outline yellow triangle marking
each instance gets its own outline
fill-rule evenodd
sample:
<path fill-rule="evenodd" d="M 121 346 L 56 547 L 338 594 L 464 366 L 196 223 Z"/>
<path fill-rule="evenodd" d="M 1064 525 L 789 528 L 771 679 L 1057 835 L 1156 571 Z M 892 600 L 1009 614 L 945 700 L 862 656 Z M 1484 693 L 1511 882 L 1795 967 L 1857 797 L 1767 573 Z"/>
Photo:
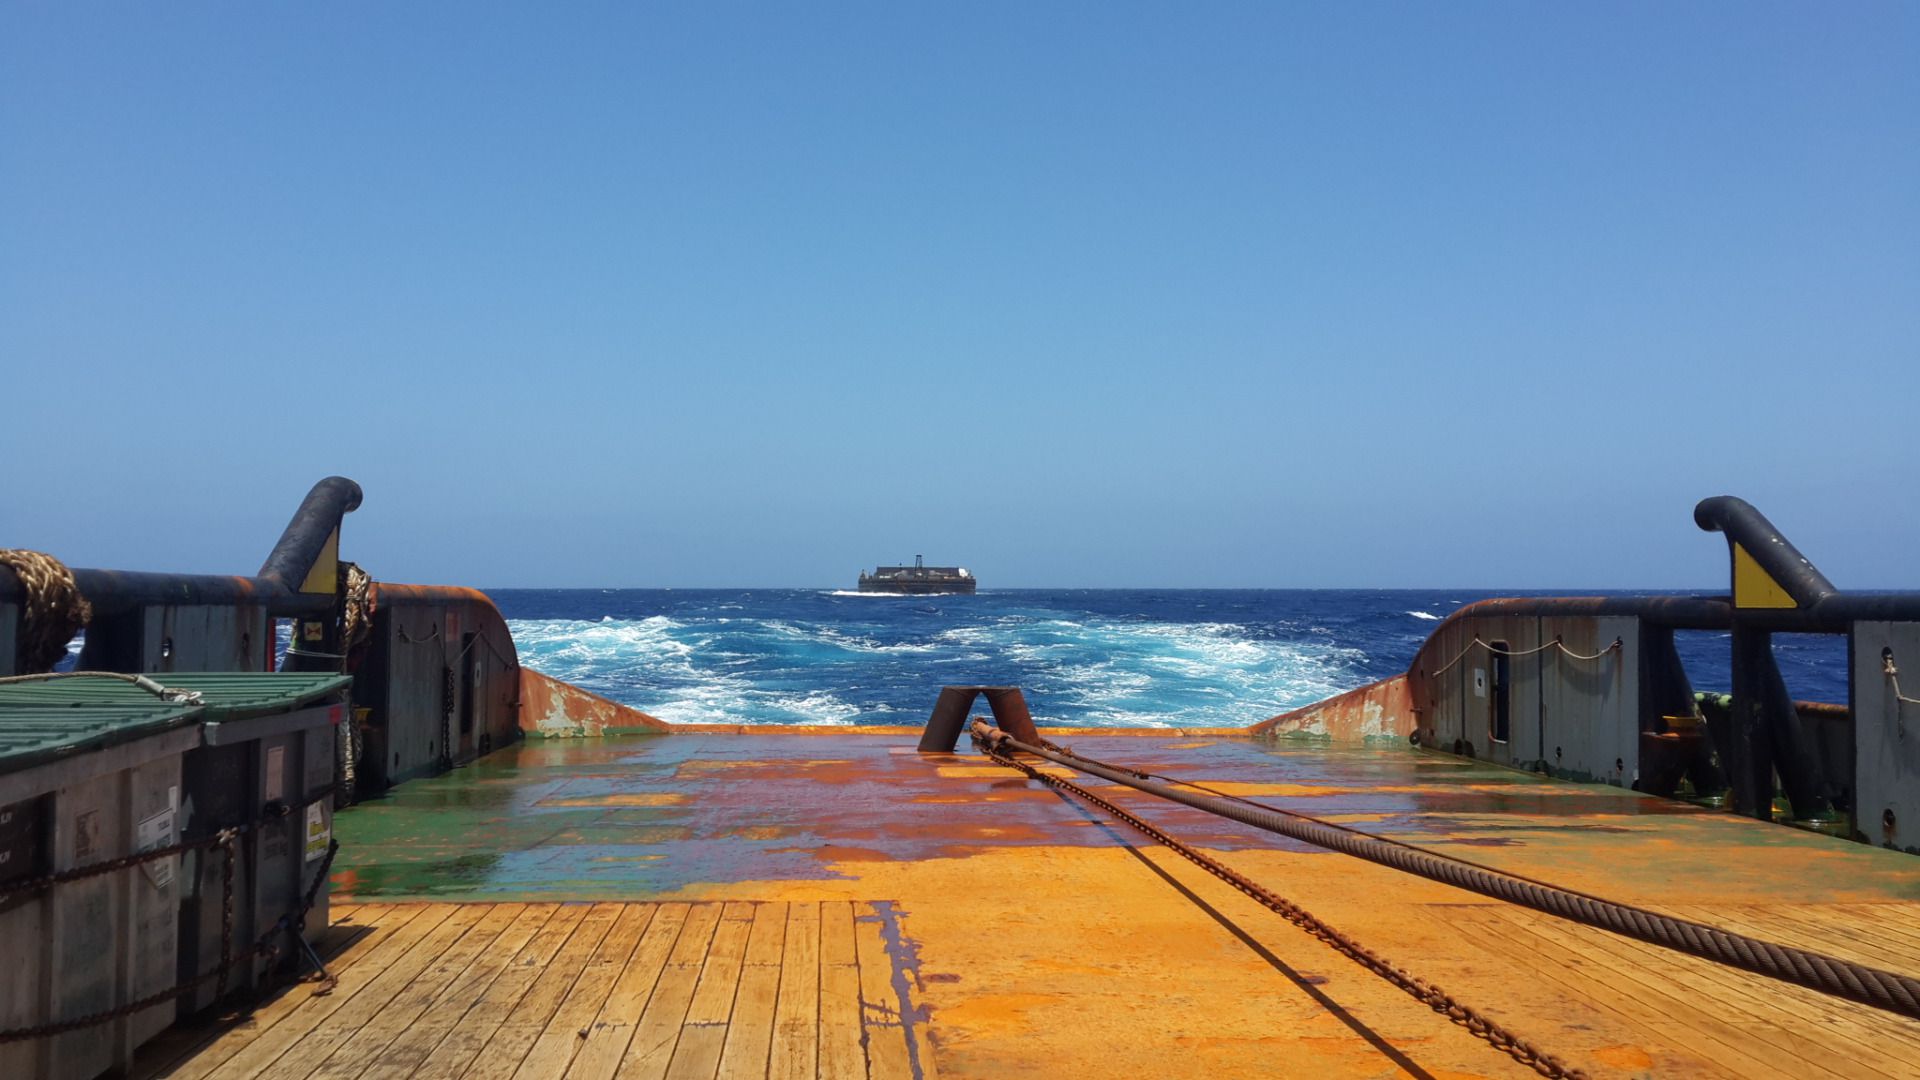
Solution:
<path fill-rule="evenodd" d="M 304 594 L 316 594 L 333 595 L 337 588 L 339 531 L 337 527 L 331 534 L 298 591 Z"/>
<path fill-rule="evenodd" d="M 1798 606 L 1790 594 L 1775 581 L 1739 543 L 1733 545 L 1733 584 L 1735 607 L 1741 609 L 1792 609 Z"/>

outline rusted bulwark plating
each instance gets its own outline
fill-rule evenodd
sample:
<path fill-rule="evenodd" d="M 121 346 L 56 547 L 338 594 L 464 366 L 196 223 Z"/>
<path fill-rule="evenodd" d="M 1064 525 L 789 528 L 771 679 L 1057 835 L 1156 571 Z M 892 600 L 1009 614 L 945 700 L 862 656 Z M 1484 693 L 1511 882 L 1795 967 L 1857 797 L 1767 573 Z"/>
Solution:
<path fill-rule="evenodd" d="M 519 726 L 525 734 L 552 737 L 585 737 L 627 733 L 665 733 L 672 730 L 668 724 L 639 710 L 623 705 L 528 668 L 521 668 L 519 676 L 520 701 Z"/>
<path fill-rule="evenodd" d="M 1338 741 L 1363 741 L 1370 738 L 1405 738 L 1414 731 L 1415 719 L 1407 676 L 1403 674 L 1376 682 L 1253 725 L 1248 730 L 1251 734 L 1268 736 L 1297 735 L 1326 737 Z"/>

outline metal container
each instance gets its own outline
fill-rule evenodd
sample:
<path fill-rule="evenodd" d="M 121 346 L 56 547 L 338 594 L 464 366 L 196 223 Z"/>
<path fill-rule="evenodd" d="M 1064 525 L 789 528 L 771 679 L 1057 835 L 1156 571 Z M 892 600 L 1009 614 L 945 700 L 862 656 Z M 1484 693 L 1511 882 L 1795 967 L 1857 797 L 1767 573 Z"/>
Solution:
<path fill-rule="evenodd" d="M 181 809 L 182 837 L 206 844 L 186 853 L 180 917 L 179 979 L 184 983 L 208 976 L 178 1000 L 180 1015 L 191 1015 L 214 1004 L 223 990 L 255 990 L 273 973 L 293 971 L 301 961 L 301 929 L 325 927 L 329 895 L 324 873 L 331 835 L 336 766 L 335 738 L 345 716 L 349 677 L 331 673 L 169 675 L 169 684 L 201 692 L 205 705 L 202 745 L 184 757 Z M 218 839 L 231 829 L 235 854 L 229 912 L 225 853 Z M 224 955 L 237 958 L 222 981 L 217 975 Z M 242 955 L 257 946 L 268 947 L 248 961 Z"/>
<path fill-rule="evenodd" d="M 129 1004 L 168 992 L 176 983 L 180 883 L 178 854 L 91 874 L 83 873 L 139 852 L 172 847 L 178 840 L 182 756 L 200 742 L 199 707 L 170 702 L 131 685 L 100 677 L 0 686 L 0 954 L 7 962 L 0 976 L 0 1028 L 13 1032 L 104 1013 L 110 1018 L 63 1034 L 0 1043 L 0 1077 L 89 1078 L 130 1065 L 134 1049 L 171 1024 L 175 1010 L 170 998 L 133 1011 Z M 52 885 L 44 880 L 50 875 L 78 871 L 81 875 Z"/>

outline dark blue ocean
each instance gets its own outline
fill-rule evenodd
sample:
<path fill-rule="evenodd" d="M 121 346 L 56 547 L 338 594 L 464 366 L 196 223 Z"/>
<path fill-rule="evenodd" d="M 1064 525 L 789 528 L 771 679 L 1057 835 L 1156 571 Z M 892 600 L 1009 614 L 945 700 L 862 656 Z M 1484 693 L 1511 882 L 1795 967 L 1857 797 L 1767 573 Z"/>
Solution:
<path fill-rule="evenodd" d="M 1240 726 L 1404 670 L 1440 617 L 1489 593 L 1466 591 L 1258 590 L 994 590 L 971 596 L 893 597 L 818 590 L 495 590 L 491 594 L 507 617 L 524 664 L 670 721 L 772 724 L 913 724 L 925 720 L 941 685 L 960 683 L 1016 684 L 1024 688 L 1037 716 L 1064 725 Z M 1778 638 L 1777 654 L 1790 690 L 1802 699 L 1846 702 L 1844 639 L 1792 636 Z M 1728 687 L 1728 639 L 1718 632 L 1680 634 L 1680 653 L 1697 690 Z"/>

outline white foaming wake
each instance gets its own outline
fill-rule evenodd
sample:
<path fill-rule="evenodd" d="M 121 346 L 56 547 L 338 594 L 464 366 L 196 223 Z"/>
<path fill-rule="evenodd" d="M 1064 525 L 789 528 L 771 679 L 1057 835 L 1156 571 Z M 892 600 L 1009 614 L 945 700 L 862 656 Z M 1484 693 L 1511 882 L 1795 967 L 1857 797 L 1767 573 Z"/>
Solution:
<path fill-rule="evenodd" d="M 656 615 L 642 620 L 510 620 L 508 624 L 523 664 L 673 723 L 749 723 L 815 725 L 852 725 L 867 711 L 824 690 L 796 691 L 759 685 L 749 674 L 757 660 L 721 647 L 712 628 Z M 780 637 L 806 636 L 800 628 L 785 623 L 759 624 Z M 711 620 L 714 630 L 748 620 Z"/>
<path fill-rule="evenodd" d="M 1424 611 L 1416 611 L 1407 611 L 1406 614 L 1418 619 L 1430 621 L 1439 621 L 1441 617 Z"/>
<path fill-rule="evenodd" d="M 1063 723 L 1091 726 L 1155 724 L 1173 727 L 1240 725 L 1356 686 L 1367 657 L 1321 633 L 1275 636 L 1230 623 L 1164 623 L 1116 618 L 1063 619 L 1050 612 L 1003 615 L 906 641 L 889 641 L 860 625 L 829 625 L 786 619 L 653 617 L 635 620 L 514 620 L 509 624 L 525 664 L 676 723 L 847 724 L 886 722 L 910 699 L 942 681 L 1020 680 L 1037 706 Z"/>

